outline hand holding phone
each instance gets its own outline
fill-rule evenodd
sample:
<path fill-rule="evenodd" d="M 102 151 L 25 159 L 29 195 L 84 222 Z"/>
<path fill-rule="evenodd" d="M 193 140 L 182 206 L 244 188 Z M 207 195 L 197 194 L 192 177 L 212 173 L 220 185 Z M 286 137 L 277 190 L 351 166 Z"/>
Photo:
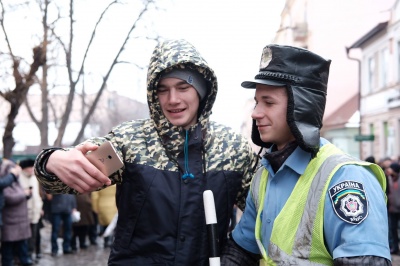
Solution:
<path fill-rule="evenodd" d="M 87 159 L 94 165 L 103 173 L 107 176 L 109 176 L 124 166 L 124 164 L 122 160 L 118 154 L 110 141 L 107 141 L 102 144 L 94 151 L 90 152 L 86 155 Z"/>

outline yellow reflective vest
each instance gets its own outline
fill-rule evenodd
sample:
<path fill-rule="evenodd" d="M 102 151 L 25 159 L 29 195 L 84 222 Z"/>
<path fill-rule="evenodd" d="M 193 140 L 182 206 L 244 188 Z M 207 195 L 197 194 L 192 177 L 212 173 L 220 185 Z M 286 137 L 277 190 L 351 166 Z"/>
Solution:
<path fill-rule="evenodd" d="M 260 262 L 260 265 L 333 265 L 333 261 L 332 257 L 327 250 L 324 243 L 323 220 L 323 213 L 325 198 L 332 177 L 341 166 L 349 164 L 355 164 L 369 167 L 375 175 L 384 191 L 386 190 L 386 181 L 385 176 L 381 168 L 377 165 L 356 159 L 344 153 L 332 144 L 327 144 L 322 146 L 316 157 L 311 160 L 306 169 L 303 175 L 300 176 L 288 200 L 274 222 L 267 254 L 266 250 L 261 241 L 261 236 L 262 224 L 260 216 L 263 210 L 263 205 L 265 196 L 268 177 L 268 172 L 263 166 L 258 170 L 253 179 L 251 187 L 252 197 L 256 207 L 257 213 L 255 231 L 255 237 L 263 258 Z"/>

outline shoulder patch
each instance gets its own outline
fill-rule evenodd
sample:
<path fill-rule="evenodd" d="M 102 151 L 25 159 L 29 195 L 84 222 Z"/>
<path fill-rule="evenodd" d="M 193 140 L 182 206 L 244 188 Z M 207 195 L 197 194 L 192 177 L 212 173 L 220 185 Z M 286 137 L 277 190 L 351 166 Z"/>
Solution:
<path fill-rule="evenodd" d="M 344 221 L 353 224 L 359 224 L 367 218 L 368 214 L 368 203 L 366 194 L 362 183 L 351 181 L 344 181 L 332 186 L 329 190 L 329 195 L 335 212 L 338 217 Z"/>

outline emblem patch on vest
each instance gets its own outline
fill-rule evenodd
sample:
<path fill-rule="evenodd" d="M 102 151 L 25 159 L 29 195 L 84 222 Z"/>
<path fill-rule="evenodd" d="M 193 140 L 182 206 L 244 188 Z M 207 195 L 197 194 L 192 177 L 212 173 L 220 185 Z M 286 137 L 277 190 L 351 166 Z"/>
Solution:
<path fill-rule="evenodd" d="M 368 213 L 368 204 L 366 194 L 363 187 L 362 183 L 351 181 L 343 181 L 333 186 L 329 189 L 329 193 L 332 204 L 335 212 L 339 218 L 346 222 L 353 224 L 360 224 L 367 217 Z"/>

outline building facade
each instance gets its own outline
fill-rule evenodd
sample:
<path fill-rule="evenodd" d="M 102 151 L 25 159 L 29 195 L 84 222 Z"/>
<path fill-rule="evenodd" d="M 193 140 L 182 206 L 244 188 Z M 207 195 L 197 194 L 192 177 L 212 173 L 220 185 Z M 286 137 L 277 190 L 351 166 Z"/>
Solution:
<path fill-rule="evenodd" d="M 349 57 L 347 47 L 354 43 L 355 37 L 361 36 L 380 20 L 388 14 L 382 11 L 393 5 L 394 0 L 370 1 L 366 4 L 363 0 L 348 1 L 344 0 L 328 0 L 324 1 L 314 0 L 286 0 L 281 16 L 280 26 L 276 33 L 273 43 L 302 47 L 310 50 L 328 59 L 332 60 L 328 85 L 327 100 L 321 135 L 346 152 L 358 158 L 365 159 L 365 154 L 361 152 L 361 148 L 365 141 L 358 141 L 356 137 L 360 135 L 360 99 L 359 95 L 360 87 L 360 61 Z M 242 132 L 249 134 L 249 129 L 243 127 Z"/>
<path fill-rule="evenodd" d="M 400 2 L 397 0 L 390 10 L 390 15 L 389 19 L 378 24 L 374 27 L 366 34 L 357 40 L 349 48 L 353 50 L 361 50 L 360 63 L 361 61 L 361 106 L 360 110 L 361 114 L 361 134 L 366 137 L 370 136 L 370 141 L 362 141 L 361 150 L 362 157 L 373 155 L 379 160 L 389 157 L 393 159 L 398 159 L 400 152 Z"/>

